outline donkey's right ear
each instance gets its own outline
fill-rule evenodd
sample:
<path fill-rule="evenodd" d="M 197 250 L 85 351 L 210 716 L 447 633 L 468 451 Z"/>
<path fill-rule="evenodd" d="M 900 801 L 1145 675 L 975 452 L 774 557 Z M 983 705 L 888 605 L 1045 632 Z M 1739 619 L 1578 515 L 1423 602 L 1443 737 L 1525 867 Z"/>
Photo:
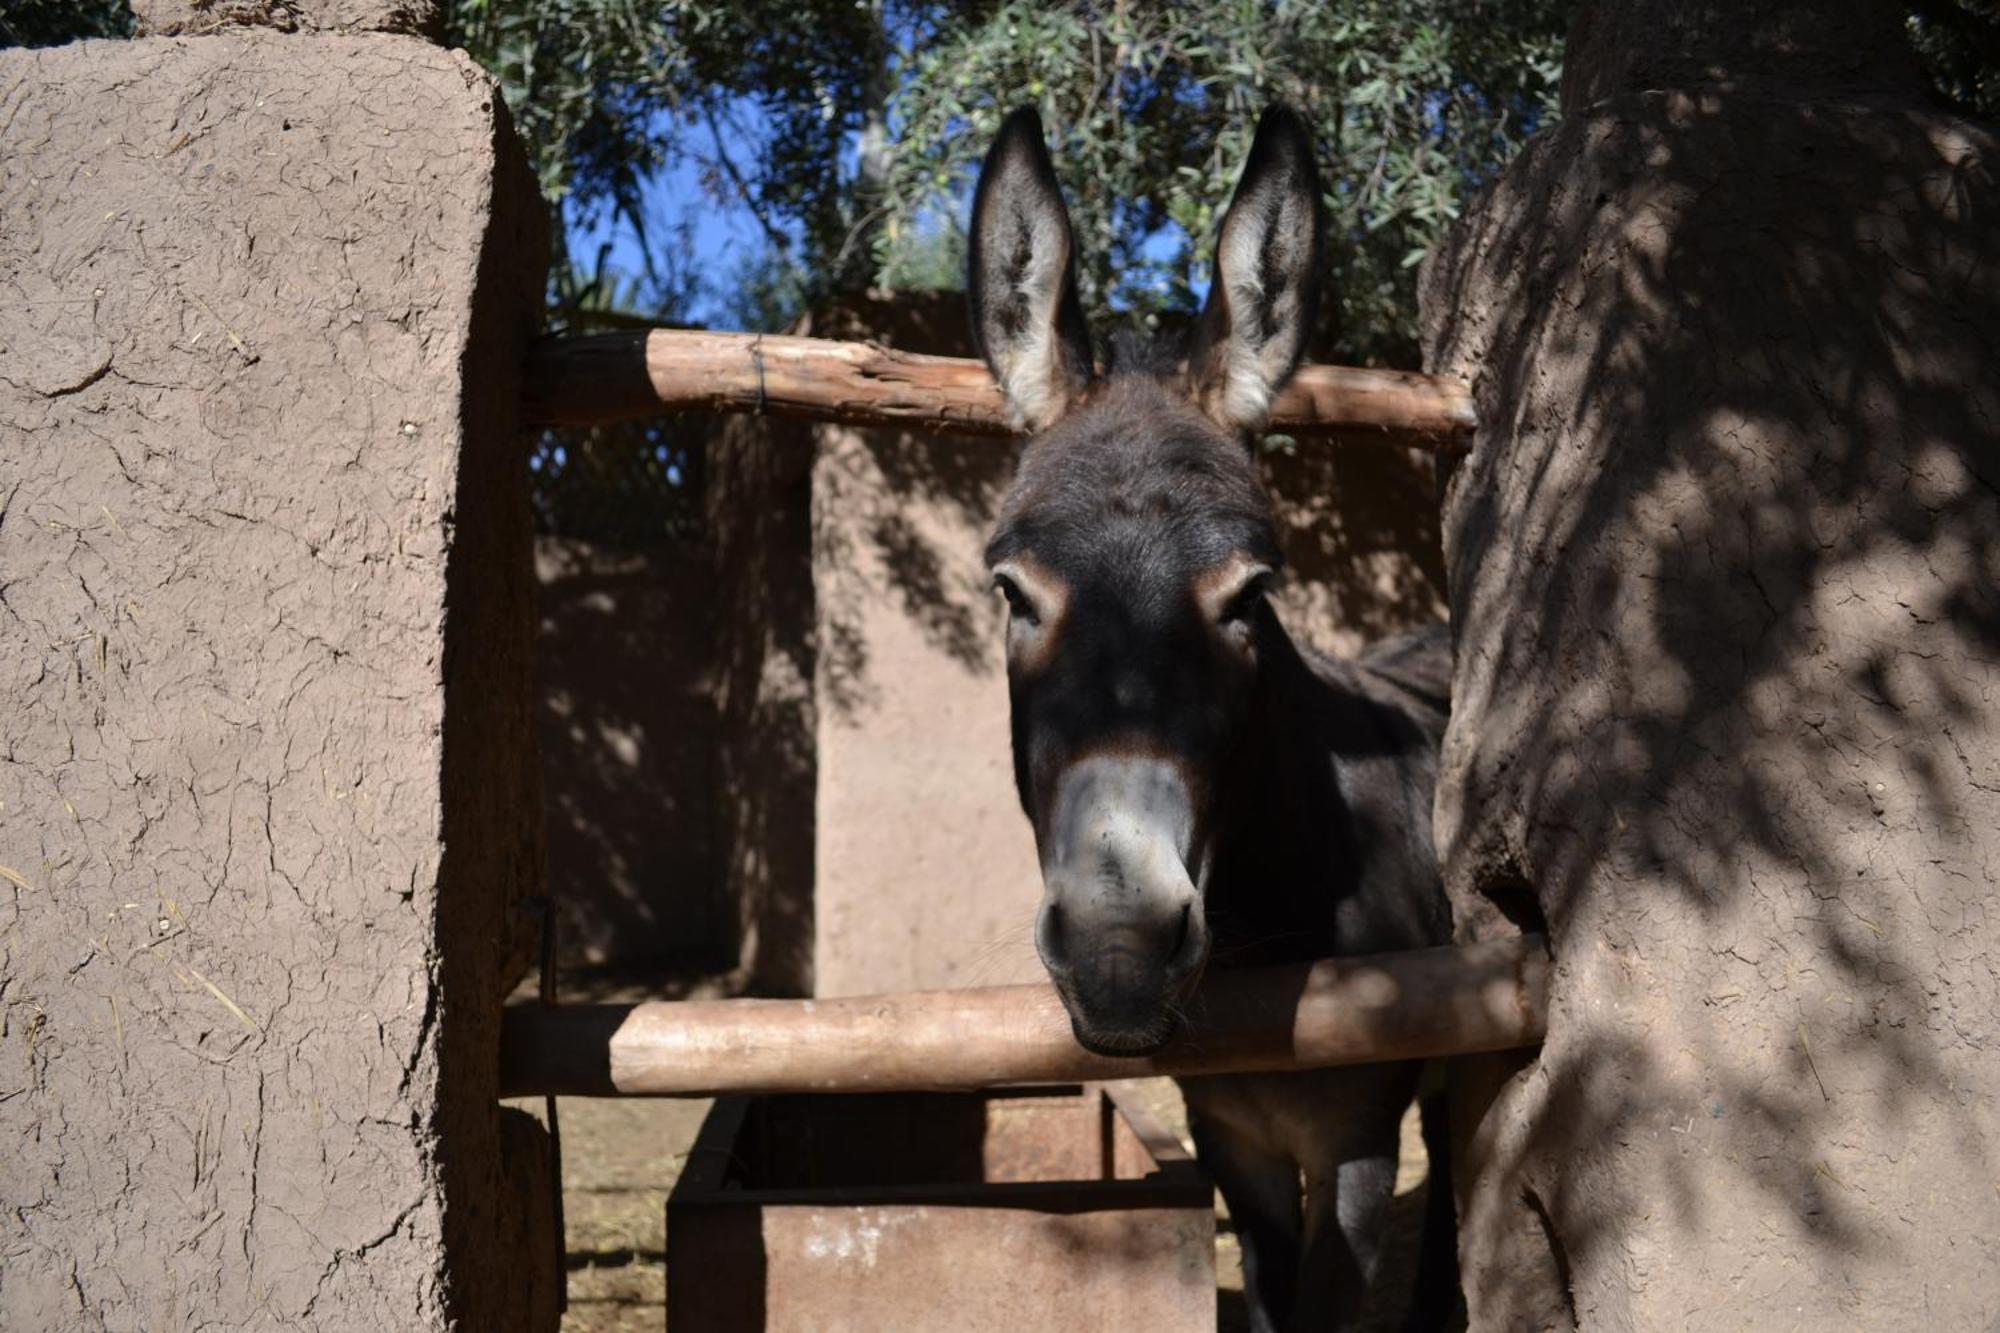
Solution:
<path fill-rule="evenodd" d="M 1004 394 L 1017 427 L 1044 430 L 1076 403 L 1092 378 L 1092 355 L 1076 282 L 1073 234 L 1035 110 L 1021 107 L 1005 119 L 980 171 L 973 209 L 968 284 L 974 334 L 982 354 Z"/>

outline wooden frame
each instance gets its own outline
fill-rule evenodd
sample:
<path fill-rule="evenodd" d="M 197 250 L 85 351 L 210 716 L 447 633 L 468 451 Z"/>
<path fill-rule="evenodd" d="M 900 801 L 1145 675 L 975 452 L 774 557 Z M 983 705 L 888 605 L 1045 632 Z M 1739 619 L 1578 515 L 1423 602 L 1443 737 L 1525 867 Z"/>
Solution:
<path fill-rule="evenodd" d="M 524 413 L 530 425 L 588 425 L 683 411 L 753 413 L 927 431 L 1005 437 L 1014 434 L 997 388 L 981 361 L 913 354 L 871 344 L 789 336 L 654 329 L 544 340 L 532 350 L 524 380 Z M 1276 403 L 1269 431 L 1301 437 L 1448 449 L 1463 442 L 1477 422 L 1470 393 L 1457 381 L 1410 372 L 1318 365 L 1302 366 Z"/>
<path fill-rule="evenodd" d="M 1163 1052 L 1145 1057 L 1103 1057 L 1076 1045 L 1059 999 L 1047 984 L 837 999 L 646 1002 L 632 1005 L 510 1006 L 503 1017 L 501 1096 L 705 1096 L 736 1092 L 837 1092 L 947 1090 L 1192 1074 L 1286 1070 L 1481 1052 L 1535 1045 L 1543 1035 L 1548 956 L 1540 935 L 1483 943 L 1292 965 L 1213 972 L 1188 1006 L 1189 1028 Z"/>

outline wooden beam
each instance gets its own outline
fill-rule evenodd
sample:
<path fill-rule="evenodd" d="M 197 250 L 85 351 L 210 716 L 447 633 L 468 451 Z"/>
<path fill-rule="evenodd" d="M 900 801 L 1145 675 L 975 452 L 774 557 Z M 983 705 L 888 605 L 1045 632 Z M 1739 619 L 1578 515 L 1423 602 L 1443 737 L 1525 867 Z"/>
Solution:
<path fill-rule="evenodd" d="M 977 360 L 911 354 L 870 344 L 786 336 L 655 329 L 544 340 L 531 351 L 524 390 L 524 414 L 533 425 L 589 425 L 682 411 L 756 413 L 934 432 L 1010 436 L 998 388 Z M 1361 439 L 1434 448 L 1456 444 L 1476 424 L 1470 393 L 1456 381 L 1407 372 L 1310 365 L 1302 367 L 1276 405 L 1270 431 L 1303 437 Z"/>
<path fill-rule="evenodd" d="M 505 1010 L 502 1039 L 501 1095 L 703 1096 L 727 1093 L 907 1091 L 1068 1082 L 1162 1075 L 1287 1070 L 1490 1051 L 1535 1045 L 1543 1036 L 1547 954 L 1541 936 L 1472 945 L 1212 973 L 1188 1007 L 1188 1031 L 1160 1054 L 1139 1058 L 1099 1057 L 1075 1044 L 1065 1012 L 1051 986 L 1031 985 L 812 1001 L 751 999 L 572 1006 L 514 1005 Z"/>

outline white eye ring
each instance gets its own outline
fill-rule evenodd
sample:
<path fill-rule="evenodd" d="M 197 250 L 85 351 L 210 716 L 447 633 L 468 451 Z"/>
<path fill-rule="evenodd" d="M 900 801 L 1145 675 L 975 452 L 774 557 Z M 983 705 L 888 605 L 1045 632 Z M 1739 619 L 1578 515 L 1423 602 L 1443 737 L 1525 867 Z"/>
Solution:
<path fill-rule="evenodd" d="M 1010 616 L 1010 623 L 1017 623 L 1029 627 L 1039 625 L 1041 618 L 1038 608 L 1022 587 L 1012 571 L 1005 569 L 996 569 L 993 574 L 993 586 L 1000 592 L 1007 604 Z"/>
<path fill-rule="evenodd" d="M 1010 671 L 1037 671 L 1047 666 L 1056 647 L 1069 602 L 1070 586 L 1053 570 L 1039 562 L 1031 553 L 1025 551 L 992 566 L 993 585 L 1007 601 L 1009 613 L 1006 631 L 1006 651 Z"/>
<path fill-rule="evenodd" d="M 1248 578 L 1228 598 L 1216 614 L 1216 622 L 1223 627 L 1246 625 L 1267 596 L 1275 573 L 1267 567 L 1260 567 Z"/>
<path fill-rule="evenodd" d="M 1246 629 L 1256 608 L 1268 591 L 1275 576 L 1273 567 L 1240 553 L 1194 579 L 1192 590 L 1197 605 L 1209 622 L 1228 633 Z"/>

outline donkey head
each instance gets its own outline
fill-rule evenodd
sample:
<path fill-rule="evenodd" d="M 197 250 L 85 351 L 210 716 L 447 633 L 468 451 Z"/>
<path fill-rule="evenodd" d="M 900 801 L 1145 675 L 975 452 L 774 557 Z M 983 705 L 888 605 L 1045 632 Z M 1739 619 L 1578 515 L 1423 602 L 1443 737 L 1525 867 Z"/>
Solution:
<path fill-rule="evenodd" d="M 1097 376 L 1076 286 L 1073 235 L 1035 113 L 1021 109 L 1006 120 L 983 166 L 974 206 L 969 282 L 975 335 L 1017 421 L 1030 435 L 986 557 L 1008 606 L 1007 651 L 1016 786 L 1036 834 L 1045 890 L 1036 932 L 1038 949 L 1084 1046 L 1105 1053 L 1144 1053 L 1165 1043 L 1209 956 L 1205 897 L 1216 844 L 1231 822 L 1260 661 L 1281 634 L 1263 593 L 1280 560 L 1274 519 L 1249 443 L 1298 359 L 1314 313 L 1320 240 L 1319 193 L 1310 137 L 1290 111 L 1267 110 L 1219 236 L 1213 284 L 1185 356 Z"/>

